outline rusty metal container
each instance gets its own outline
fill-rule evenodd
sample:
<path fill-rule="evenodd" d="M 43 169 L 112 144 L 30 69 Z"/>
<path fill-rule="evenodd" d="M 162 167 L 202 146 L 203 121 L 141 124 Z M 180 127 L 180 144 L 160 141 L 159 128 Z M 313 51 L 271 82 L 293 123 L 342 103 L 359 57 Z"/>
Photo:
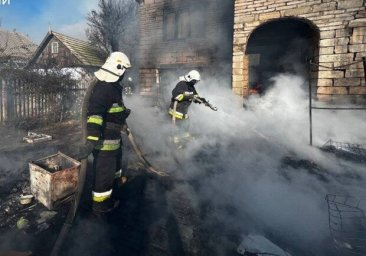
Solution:
<path fill-rule="evenodd" d="M 35 198 L 50 210 L 54 209 L 57 204 L 64 201 L 76 192 L 79 178 L 81 163 L 70 157 L 60 152 L 58 153 L 29 163 L 30 171 L 30 177 L 31 191 Z"/>

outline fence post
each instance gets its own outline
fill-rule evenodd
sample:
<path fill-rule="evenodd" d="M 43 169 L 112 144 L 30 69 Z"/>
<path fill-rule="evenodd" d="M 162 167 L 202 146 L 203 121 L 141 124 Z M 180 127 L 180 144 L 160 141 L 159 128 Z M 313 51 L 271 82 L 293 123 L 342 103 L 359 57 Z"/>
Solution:
<path fill-rule="evenodd" d="M 11 121 L 15 114 L 15 105 L 14 100 L 15 96 L 14 93 L 14 89 L 10 81 L 8 79 L 5 83 L 4 87 L 5 91 L 5 121 Z"/>
<path fill-rule="evenodd" d="M 3 123 L 4 119 L 4 110 L 3 112 L 4 106 L 4 94 L 3 85 L 4 81 L 0 76 L 0 123 Z"/>
<path fill-rule="evenodd" d="M 364 57 L 362 58 L 363 62 L 364 72 L 364 77 L 366 83 L 366 57 Z"/>

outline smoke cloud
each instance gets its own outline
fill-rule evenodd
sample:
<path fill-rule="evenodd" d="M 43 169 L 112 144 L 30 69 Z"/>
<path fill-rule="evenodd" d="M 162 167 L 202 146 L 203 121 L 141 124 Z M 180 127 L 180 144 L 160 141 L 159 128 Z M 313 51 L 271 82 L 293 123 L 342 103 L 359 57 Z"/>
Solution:
<path fill-rule="evenodd" d="M 246 103 L 247 109 L 243 108 L 242 99 L 234 95 L 227 84 L 223 81 L 206 77 L 195 87 L 200 95 L 210 100 L 220 110 L 215 112 L 201 105 L 192 105 L 189 111 L 191 124 L 190 130 L 194 137 L 184 150 L 173 150 L 169 140 L 172 133 L 172 125 L 167 113 L 170 98 L 166 98 L 161 111 L 137 96 L 125 100 L 127 105 L 133 111 L 129 119 L 129 125 L 135 132 L 148 155 L 154 155 L 152 162 L 175 177 L 188 181 L 195 181 L 176 188 L 189 197 L 198 210 L 202 202 L 209 202 L 212 210 L 205 220 L 206 224 L 215 219 L 223 223 L 227 230 L 235 229 L 244 234 L 254 233 L 263 235 L 295 255 L 331 255 L 332 251 L 328 227 L 328 219 L 325 195 L 329 193 L 362 197 L 366 195 L 362 183 L 365 177 L 362 165 L 337 159 L 334 155 L 321 151 L 318 147 L 323 145 L 330 138 L 337 141 L 365 144 L 366 139 L 364 133 L 366 121 L 364 112 L 349 112 L 321 111 L 314 113 L 314 147 L 309 147 L 309 127 L 307 81 L 295 75 L 278 75 L 272 79 L 274 86 L 262 97 L 252 96 Z M 287 164 L 286 159 L 303 160 L 311 166 Z M 172 79 L 170 85 L 162 95 L 168 95 L 178 81 Z M 217 252 L 222 251 L 222 245 L 217 248 Z M 235 209 L 234 212 L 226 209 Z"/>

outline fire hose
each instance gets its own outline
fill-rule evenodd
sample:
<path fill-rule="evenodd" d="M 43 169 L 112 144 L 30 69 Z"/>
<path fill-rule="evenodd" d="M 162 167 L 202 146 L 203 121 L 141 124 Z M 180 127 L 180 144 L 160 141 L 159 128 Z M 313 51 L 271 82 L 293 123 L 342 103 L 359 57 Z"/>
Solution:
<path fill-rule="evenodd" d="M 201 97 L 195 97 L 194 100 L 195 102 L 201 104 L 202 102 L 205 106 L 210 108 L 211 110 L 216 111 L 218 110 L 218 108 L 214 106 L 205 99 Z"/>
<path fill-rule="evenodd" d="M 194 97 L 194 101 L 197 103 L 201 104 L 202 103 L 206 106 L 213 110 L 213 111 L 217 111 L 218 109 L 218 108 L 214 106 L 205 99 L 201 97 Z M 178 101 L 175 100 L 173 106 L 172 123 L 172 132 L 173 134 L 175 129 L 176 123 L 176 112 Z"/>
<path fill-rule="evenodd" d="M 169 176 L 164 172 L 160 171 L 153 167 L 153 165 L 147 160 L 142 151 L 136 142 L 132 132 L 126 123 L 126 127 L 125 131 L 127 135 L 129 141 L 134 151 L 140 160 L 143 164 L 147 171 L 156 174 L 160 176 Z"/>

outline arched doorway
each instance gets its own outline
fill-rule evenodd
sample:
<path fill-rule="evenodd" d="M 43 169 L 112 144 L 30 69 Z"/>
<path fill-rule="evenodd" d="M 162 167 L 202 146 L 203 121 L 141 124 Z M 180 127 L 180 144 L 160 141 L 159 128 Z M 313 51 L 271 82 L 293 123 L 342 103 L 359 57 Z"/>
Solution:
<path fill-rule="evenodd" d="M 307 20 L 292 18 L 287 19 L 280 19 L 268 22 L 255 29 L 251 34 L 248 41 L 246 52 L 249 60 L 248 85 L 249 93 L 263 93 L 271 86 L 271 82 L 270 78 L 282 73 L 301 75 L 309 80 L 310 68 L 308 64 L 308 60 L 318 56 L 319 48 L 319 30 Z"/>

